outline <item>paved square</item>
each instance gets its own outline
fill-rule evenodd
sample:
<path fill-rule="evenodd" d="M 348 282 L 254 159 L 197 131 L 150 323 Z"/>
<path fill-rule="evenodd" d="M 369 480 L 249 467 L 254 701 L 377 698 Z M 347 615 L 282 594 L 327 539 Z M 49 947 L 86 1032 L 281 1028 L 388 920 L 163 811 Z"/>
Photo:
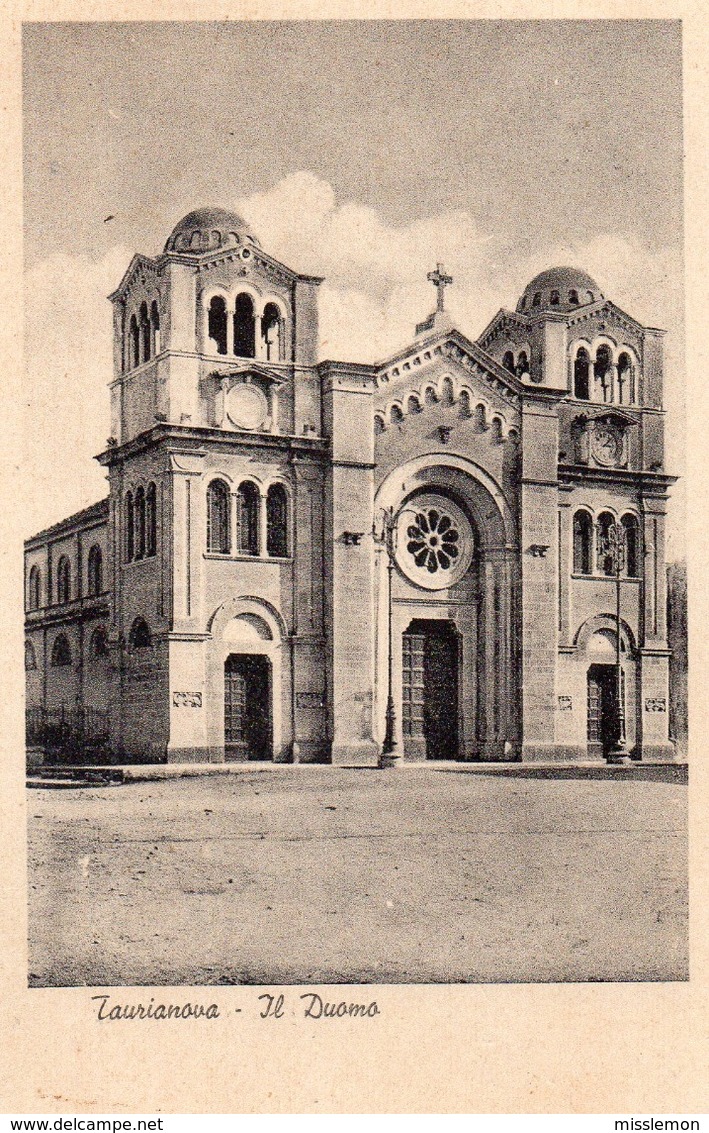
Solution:
<path fill-rule="evenodd" d="M 226 776 L 137 783 L 116 787 L 29 792 L 30 980 L 31 986 L 157 984 L 635 980 L 682 980 L 688 977 L 686 789 L 672 770 L 634 768 L 622 777 L 581 778 L 574 768 L 559 769 L 550 777 L 532 765 L 488 774 L 461 768 L 424 766 L 390 771 L 289 766 Z"/>

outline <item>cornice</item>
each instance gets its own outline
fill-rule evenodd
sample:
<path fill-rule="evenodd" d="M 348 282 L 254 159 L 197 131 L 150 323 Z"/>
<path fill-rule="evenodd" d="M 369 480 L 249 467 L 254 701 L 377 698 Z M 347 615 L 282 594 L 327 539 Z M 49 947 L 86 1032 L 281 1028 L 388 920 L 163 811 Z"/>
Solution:
<path fill-rule="evenodd" d="M 109 467 L 117 465 L 139 453 L 158 446 L 163 446 L 168 453 L 175 452 L 196 455 L 205 450 L 201 447 L 207 444 L 224 448 L 240 448 L 274 450 L 311 455 L 315 458 L 325 458 L 328 450 L 327 439 L 255 432 L 234 432 L 212 427 L 199 427 L 172 425 L 165 423 L 159 423 L 123 444 L 110 447 L 95 457 L 102 466 Z"/>
<path fill-rule="evenodd" d="M 584 482 L 607 485 L 612 484 L 635 487 L 645 491 L 663 492 L 677 482 L 678 477 L 663 473 L 644 470 L 611 469 L 575 464 L 559 463 L 558 468 L 559 479 L 568 483 Z"/>

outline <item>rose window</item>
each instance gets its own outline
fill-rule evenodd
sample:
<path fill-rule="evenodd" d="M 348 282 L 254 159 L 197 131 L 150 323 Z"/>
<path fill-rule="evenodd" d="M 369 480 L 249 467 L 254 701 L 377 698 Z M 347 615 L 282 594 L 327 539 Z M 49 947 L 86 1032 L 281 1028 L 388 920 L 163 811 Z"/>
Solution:
<path fill-rule="evenodd" d="M 407 550 L 412 556 L 417 567 L 426 569 L 432 575 L 439 570 L 449 571 L 459 557 L 460 551 L 459 545 L 460 535 L 451 518 L 434 507 L 416 512 L 414 520 L 407 526 Z"/>

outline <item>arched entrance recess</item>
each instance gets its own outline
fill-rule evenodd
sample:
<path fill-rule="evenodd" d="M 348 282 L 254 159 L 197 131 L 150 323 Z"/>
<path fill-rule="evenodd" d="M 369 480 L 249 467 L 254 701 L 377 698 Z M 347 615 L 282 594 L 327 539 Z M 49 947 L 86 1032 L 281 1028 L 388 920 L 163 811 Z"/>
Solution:
<path fill-rule="evenodd" d="M 388 474 L 375 495 L 375 518 L 386 508 L 393 508 L 396 518 L 396 555 L 392 589 L 393 663 L 397 745 L 407 758 L 511 759 L 518 748 L 518 636 L 513 630 L 517 607 L 518 582 L 516 529 L 511 509 L 499 485 L 487 471 L 464 457 L 437 452 L 411 461 Z M 387 555 L 380 550 L 377 575 L 376 678 L 376 717 L 379 741 L 383 737 L 387 673 Z M 446 662 L 452 669 L 457 656 L 457 669 L 445 684 L 441 675 Z M 432 714 L 446 711 L 447 728 L 432 720 Z M 442 695 L 450 702 L 443 708 Z"/>
<path fill-rule="evenodd" d="M 282 616 L 270 603 L 251 597 L 229 599 L 215 611 L 208 624 L 211 640 L 208 645 L 207 682 L 208 689 L 210 746 L 223 750 L 225 760 L 287 760 L 290 748 L 290 666 L 284 663 L 283 653 L 289 639 Z"/>
<path fill-rule="evenodd" d="M 638 698 L 635 643 L 630 627 L 622 620 L 620 627 L 620 654 L 621 674 L 619 683 L 617 671 L 617 644 L 616 619 L 610 615 L 597 615 L 584 622 L 576 634 L 575 643 L 584 686 L 586 711 L 585 734 L 587 757 L 594 759 L 606 758 L 618 736 L 618 692 L 622 696 L 627 740 L 630 749 L 637 748 L 640 738 L 638 732 Z"/>

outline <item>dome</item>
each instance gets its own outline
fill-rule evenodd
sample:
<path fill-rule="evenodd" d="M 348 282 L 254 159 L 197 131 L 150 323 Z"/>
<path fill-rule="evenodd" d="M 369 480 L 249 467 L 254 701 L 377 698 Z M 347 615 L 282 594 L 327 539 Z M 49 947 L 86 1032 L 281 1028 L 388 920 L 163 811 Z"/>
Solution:
<path fill-rule="evenodd" d="M 233 212 L 219 208 L 201 208 L 188 213 L 174 228 L 165 245 L 164 252 L 181 252 L 191 254 L 198 254 L 241 245 L 249 242 L 258 244 L 258 240 L 245 220 Z"/>
<path fill-rule="evenodd" d="M 587 273 L 573 267 L 556 267 L 538 274 L 527 286 L 516 307 L 518 313 L 533 314 L 538 311 L 556 311 L 567 314 L 581 306 L 601 301 L 604 297 L 597 284 Z"/>

